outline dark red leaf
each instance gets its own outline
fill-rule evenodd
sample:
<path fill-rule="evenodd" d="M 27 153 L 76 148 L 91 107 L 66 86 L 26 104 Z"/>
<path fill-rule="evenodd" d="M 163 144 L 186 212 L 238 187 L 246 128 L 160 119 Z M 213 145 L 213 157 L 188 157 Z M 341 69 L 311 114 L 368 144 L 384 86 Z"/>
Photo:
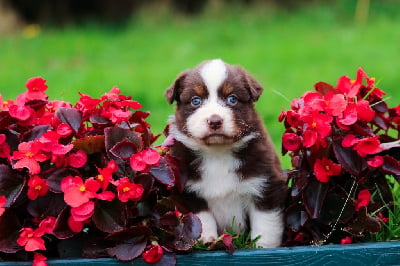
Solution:
<path fill-rule="evenodd" d="M 165 213 L 162 217 L 161 215 L 160 221 L 163 226 L 173 226 L 177 225 L 178 221 L 178 220 L 174 211 L 172 211 Z"/>
<path fill-rule="evenodd" d="M 286 209 L 286 220 L 288 225 L 290 229 L 296 232 L 299 231 L 302 226 L 304 226 L 305 222 L 309 219 L 309 217 L 307 213 L 301 205 L 297 203 L 295 203 Z"/>
<path fill-rule="evenodd" d="M 106 249 L 112 247 L 113 245 L 112 241 L 108 241 L 103 238 L 97 237 L 95 238 L 89 239 L 85 244 L 83 248 L 83 257 L 88 258 L 94 258 L 109 257 L 109 254 L 107 253 Z"/>
<path fill-rule="evenodd" d="M 335 154 L 338 161 L 342 166 L 345 170 L 356 176 L 360 176 L 362 172 L 363 171 L 367 168 L 367 164 L 366 163 L 365 158 L 360 157 L 356 151 L 351 148 L 347 148 L 342 146 L 342 139 L 340 138 L 336 138 L 338 139 L 333 140 L 333 149 Z"/>
<path fill-rule="evenodd" d="M 324 224 L 330 225 L 334 224 L 338 220 L 342 223 L 347 223 L 353 216 L 355 212 L 355 208 L 354 203 L 350 200 L 346 202 L 346 197 L 331 193 L 328 193 L 325 198 L 325 200 L 320 212 L 318 219 L 318 221 Z"/>
<path fill-rule="evenodd" d="M 89 121 L 93 124 L 106 125 L 111 123 L 111 121 L 109 119 L 102 116 L 100 115 L 102 114 L 97 113 L 90 115 Z"/>
<path fill-rule="evenodd" d="M 373 120 L 374 124 L 384 131 L 388 130 L 391 123 L 387 118 L 385 118 L 383 114 L 379 114 L 375 115 Z"/>
<path fill-rule="evenodd" d="M 67 123 L 75 132 L 78 132 L 82 122 L 82 113 L 80 110 L 71 108 L 59 107 L 55 113 L 56 117 L 63 123 Z"/>
<path fill-rule="evenodd" d="M 185 187 L 187 180 L 187 175 L 182 171 L 180 171 L 180 167 L 179 166 L 180 160 L 174 157 L 169 154 L 168 154 L 164 156 L 165 161 L 168 166 L 172 171 L 175 178 L 174 182 L 176 187 L 180 193 L 182 193 Z"/>
<path fill-rule="evenodd" d="M 182 219 L 180 224 L 176 228 L 174 234 L 174 240 L 172 243 L 176 250 L 186 251 L 190 249 L 197 241 L 201 234 L 202 230 L 200 219 L 196 215 L 189 213 L 184 215 Z"/>
<path fill-rule="evenodd" d="M 140 256 L 144 250 L 147 244 L 147 239 L 143 238 L 142 239 L 133 241 L 129 241 L 125 243 L 117 244 L 115 247 L 107 249 L 108 254 L 113 257 L 115 256 L 118 260 L 123 261 L 129 261 L 134 259 Z"/>
<path fill-rule="evenodd" d="M 18 218 L 15 213 L 6 211 L 0 218 L 0 251 L 7 253 L 14 253 L 22 249 L 22 247 L 18 245 L 17 240 L 20 234 L 21 226 Z"/>
<path fill-rule="evenodd" d="M 353 132 L 353 134 L 356 134 L 364 136 L 374 137 L 375 135 L 374 131 L 371 128 L 367 123 L 360 121 L 358 121 L 358 122 L 352 125 L 351 128 Z"/>
<path fill-rule="evenodd" d="M 387 112 L 388 111 L 388 107 L 386 103 L 386 101 L 380 101 L 378 102 L 374 102 L 370 103 L 372 104 L 372 109 L 373 109 L 378 112 L 383 113 Z"/>
<path fill-rule="evenodd" d="M 106 240 L 111 240 L 119 242 L 124 242 L 132 240 L 130 239 L 143 238 L 148 238 L 151 236 L 152 232 L 148 226 L 133 226 L 111 234 L 107 236 Z"/>
<path fill-rule="evenodd" d="M 96 204 L 94 213 L 91 219 L 98 229 L 104 232 L 111 233 L 117 232 L 121 230 L 125 227 L 126 223 L 126 219 L 123 210 L 123 205 L 119 200 L 115 199 L 112 201 L 97 201 Z"/>
<path fill-rule="evenodd" d="M 0 165 L 0 195 L 4 196 L 7 198 L 7 202 L 5 206 L 6 207 L 8 207 L 12 205 L 17 199 L 21 193 L 26 182 L 24 178 L 15 171 L 5 165 Z"/>
<path fill-rule="evenodd" d="M 384 172 L 392 174 L 396 176 L 400 176 L 400 162 L 391 156 L 387 155 L 384 156 L 384 161 L 381 167 Z"/>
<path fill-rule="evenodd" d="M 144 174 L 136 175 L 134 178 L 134 183 L 139 184 L 141 184 L 144 190 L 141 198 L 144 199 L 149 195 L 154 184 L 154 178 L 151 174 L 145 173 Z M 143 199 L 142 201 L 144 201 Z"/>
<path fill-rule="evenodd" d="M 46 182 L 49 186 L 51 191 L 55 192 L 56 193 L 61 193 L 62 191 L 60 186 L 61 182 L 65 177 L 70 176 L 80 176 L 80 174 L 76 169 L 70 168 L 60 168 L 62 169 L 57 169 L 51 173 L 48 177 Z"/>
<path fill-rule="evenodd" d="M 372 217 L 367 214 L 367 208 L 365 207 L 361 207 L 359 211 L 357 212 L 357 216 L 353 223 L 344 229 L 347 232 L 353 235 L 354 236 L 358 237 L 362 237 L 364 232 L 368 232 L 373 234 L 378 233 L 381 229 L 381 225 L 379 219 L 377 218 Z"/>
<path fill-rule="evenodd" d="M 333 90 L 334 90 L 333 86 L 327 83 L 323 82 L 319 82 L 314 85 L 314 89 L 322 95 L 324 95 L 329 92 Z"/>
<path fill-rule="evenodd" d="M 314 219 L 318 217 L 321 209 L 324 202 L 325 197 L 328 190 L 328 185 L 325 183 L 320 182 L 312 180 L 306 187 L 303 192 L 303 197 L 304 205 L 310 217 Z"/>
<path fill-rule="evenodd" d="M 164 158 L 160 158 L 160 161 L 158 166 L 156 167 L 152 167 L 151 171 L 150 172 L 158 181 L 165 185 L 170 186 L 174 186 L 175 182 L 174 174 L 171 169 L 167 164 Z"/>
<path fill-rule="evenodd" d="M 122 160 L 126 160 L 128 159 L 134 154 L 138 152 L 138 149 L 134 142 L 128 141 L 120 141 L 111 148 L 110 151 L 112 154 Z"/>
<path fill-rule="evenodd" d="M 37 138 L 41 138 L 43 134 L 49 130 L 51 130 L 51 126 L 49 125 L 40 125 L 35 127 L 31 130 L 31 131 L 26 134 L 25 134 L 24 138 L 23 138 L 25 142 L 27 142 L 35 140 Z"/>
<path fill-rule="evenodd" d="M 77 139 L 73 142 L 74 146 L 74 150 L 83 150 L 87 155 L 93 154 L 99 152 L 103 152 L 105 147 L 105 139 L 104 135 L 95 135 L 93 136 L 85 136 L 87 137 Z"/>
<path fill-rule="evenodd" d="M 66 239 L 71 237 L 75 235 L 76 233 L 71 230 L 68 224 L 68 218 L 71 216 L 70 213 L 71 208 L 67 205 L 60 213 L 57 218 L 56 223 L 53 230 L 53 234 L 59 239 Z"/>
<path fill-rule="evenodd" d="M 36 200 L 30 201 L 29 201 L 27 206 L 27 210 L 32 216 L 37 217 L 46 217 L 48 216 L 57 217 L 60 212 L 65 208 L 66 204 L 64 201 L 63 194 L 56 194 L 51 192 L 47 192 L 46 196 L 40 197 L 39 196 Z"/>
<path fill-rule="evenodd" d="M 131 131 L 131 130 L 119 127 L 109 127 L 104 130 L 105 138 L 105 146 L 106 150 L 111 158 L 114 159 L 114 156 L 110 152 L 111 149 L 118 143 L 122 141 L 129 141 L 135 144 L 135 145 L 138 150 L 142 150 L 143 146 L 141 137 L 135 132 Z M 115 158 L 116 160 L 118 157 Z"/>

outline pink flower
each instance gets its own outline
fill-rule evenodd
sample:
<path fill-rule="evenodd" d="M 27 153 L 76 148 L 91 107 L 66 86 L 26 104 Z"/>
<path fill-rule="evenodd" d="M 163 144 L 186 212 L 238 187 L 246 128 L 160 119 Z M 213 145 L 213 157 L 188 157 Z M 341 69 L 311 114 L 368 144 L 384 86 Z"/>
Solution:
<path fill-rule="evenodd" d="M 10 155 L 11 151 L 10 147 L 6 141 L 6 135 L 4 134 L 0 134 L 0 157 L 3 158 L 8 158 Z"/>
<path fill-rule="evenodd" d="M 370 137 L 362 139 L 360 139 L 354 147 L 353 149 L 357 151 L 357 152 L 360 156 L 364 157 L 369 154 L 374 154 L 378 153 L 382 150 L 380 146 L 380 142 L 377 136 L 373 137 Z"/>
<path fill-rule="evenodd" d="M 344 244 L 351 244 L 352 242 L 352 241 L 351 237 L 347 236 L 341 240 L 341 241 L 342 246 Z"/>
<path fill-rule="evenodd" d="M 73 216 L 70 216 L 68 219 L 68 225 L 73 232 L 78 233 L 82 231 L 84 226 L 84 222 L 76 221 L 74 220 Z"/>
<path fill-rule="evenodd" d="M 3 196 L 0 196 L 0 216 L 2 216 L 5 211 L 5 207 L 4 207 L 7 202 L 7 198 Z"/>
<path fill-rule="evenodd" d="M 375 115 L 375 111 L 372 110 L 368 101 L 364 100 L 361 100 L 357 102 L 356 107 L 357 112 L 357 116 L 359 120 L 369 122 L 373 120 Z"/>
<path fill-rule="evenodd" d="M 282 144 L 285 149 L 289 151 L 294 151 L 298 150 L 301 144 L 301 140 L 299 136 L 297 134 L 293 133 L 284 133 L 284 134 L 282 138 Z"/>
<path fill-rule="evenodd" d="M 69 155 L 68 160 L 68 164 L 73 167 L 76 168 L 80 168 L 84 166 L 86 164 L 87 160 L 87 155 L 84 151 L 80 150 L 79 150 L 75 153 L 73 153 Z"/>
<path fill-rule="evenodd" d="M 47 81 L 40 77 L 34 77 L 29 79 L 26 83 L 26 86 L 28 90 L 25 94 L 26 98 L 30 100 L 37 100 L 35 99 L 42 100 L 46 100 L 47 96 L 44 92 L 47 90 L 48 86 L 44 83 Z"/>
<path fill-rule="evenodd" d="M 18 147 L 18 151 L 13 152 L 12 160 L 17 160 L 13 167 L 17 169 L 27 168 L 31 174 L 38 174 L 40 171 L 40 166 L 38 162 L 42 162 L 48 159 L 45 154 L 41 153 L 41 149 L 42 145 L 39 141 L 31 141 L 29 142 L 24 142 L 20 143 Z"/>
<path fill-rule="evenodd" d="M 145 262 L 150 264 L 154 264 L 160 261 L 162 257 L 163 253 L 163 248 L 162 250 L 161 246 L 152 244 L 152 246 L 147 250 L 142 253 L 142 257 Z"/>
<path fill-rule="evenodd" d="M 345 136 L 342 141 L 342 146 L 345 147 L 351 147 L 358 143 L 359 141 L 360 140 L 353 135 L 354 134 L 349 134 Z"/>
<path fill-rule="evenodd" d="M 31 200 L 35 200 L 38 196 L 42 196 L 46 195 L 49 188 L 49 187 L 46 182 L 46 179 L 43 179 L 36 175 L 32 176 L 31 176 L 29 180 L 28 185 L 29 188 L 27 194 L 29 199 Z"/>
<path fill-rule="evenodd" d="M 33 116 L 34 112 L 30 107 L 22 105 L 13 105 L 9 107 L 9 112 L 10 116 L 21 121 L 27 121 Z"/>
<path fill-rule="evenodd" d="M 44 231 L 38 229 L 34 230 L 31 228 L 23 228 L 17 241 L 19 245 L 24 247 L 25 251 L 46 250 L 44 243 L 44 241 L 41 237 L 44 235 Z"/>
<path fill-rule="evenodd" d="M 121 202 L 126 202 L 129 200 L 137 201 L 140 200 L 144 190 L 141 184 L 139 184 L 131 183 L 129 179 L 126 177 L 124 177 L 115 182 L 116 187 L 117 185 L 118 197 Z"/>
<path fill-rule="evenodd" d="M 82 222 L 90 218 L 93 214 L 95 205 L 93 201 L 89 201 L 85 203 L 84 203 L 81 205 L 80 206 L 71 208 L 71 214 L 74 220 L 74 221 L 81 222 Z"/>
<path fill-rule="evenodd" d="M 74 177 L 70 176 L 64 178 L 61 183 L 61 189 L 64 193 L 64 199 L 66 203 L 72 207 L 78 207 L 83 204 L 88 202 L 91 199 L 96 197 L 96 193 L 100 188 L 100 184 L 95 180 L 91 178 L 87 179 L 84 183 L 81 177 L 77 176 Z"/>
<path fill-rule="evenodd" d="M 47 234 L 52 234 L 53 232 L 54 227 L 56 222 L 56 218 L 54 217 L 49 216 L 47 217 L 41 221 L 39 225 L 39 229 L 44 231 Z"/>
<path fill-rule="evenodd" d="M 149 148 L 150 149 L 143 150 L 142 152 L 133 154 L 130 159 L 130 164 L 132 169 L 136 171 L 146 172 L 150 171 L 150 167 L 153 165 L 158 165 L 160 158 L 160 156 L 158 152 L 154 150 Z"/>
<path fill-rule="evenodd" d="M 371 193 L 366 189 L 362 190 L 361 190 L 358 195 L 358 199 L 356 201 L 356 209 L 358 212 L 360 208 L 363 207 L 367 207 L 370 202 L 371 197 Z"/>
<path fill-rule="evenodd" d="M 34 255 L 33 266 L 47 266 L 46 260 L 48 259 L 43 255 L 39 253 L 34 253 Z"/>
<path fill-rule="evenodd" d="M 322 113 L 314 112 L 310 115 L 306 115 L 303 119 L 307 124 L 306 130 L 304 131 L 303 136 L 303 145 L 308 148 L 312 146 L 316 143 L 318 138 L 324 138 L 330 135 L 331 133 L 331 123 L 333 119 L 332 116 L 327 115 Z"/>
<path fill-rule="evenodd" d="M 375 156 L 371 158 L 367 161 L 367 165 L 370 167 L 375 168 L 379 167 L 383 164 L 384 160 L 383 156 L 382 156 L 376 155 L 378 156 Z"/>
<path fill-rule="evenodd" d="M 317 180 L 324 183 L 328 182 L 331 176 L 339 175 L 341 172 L 341 166 L 342 165 L 333 163 L 330 159 L 324 158 L 320 159 L 316 159 L 316 161 L 314 165 L 314 170 Z"/>

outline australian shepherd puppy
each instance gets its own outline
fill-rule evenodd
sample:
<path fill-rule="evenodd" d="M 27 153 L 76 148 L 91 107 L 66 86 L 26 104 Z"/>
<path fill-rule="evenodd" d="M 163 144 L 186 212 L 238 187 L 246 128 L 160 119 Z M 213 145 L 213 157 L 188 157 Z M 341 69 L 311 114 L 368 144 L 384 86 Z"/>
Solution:
<path fill-rule="evenodd" d="M 287 189 L 285 178 L 281 168 L 279 159 L 268 134 L 254 108 L 254 104 L 259 98 L 263 90 L 262 86 L 239 66 L 233 66 L 218 59 L 203 62 L 193 69 L 182 72 L 164 94 L 171 105 L 176 100 L 176 112 L 170 119 L 170 134 L 175 138 L 175 144 L 172 148 L 172 154 L 180 158 L 183 166 L 181 170 L 187 177 L 184 195 L 188 201 L 191 209 L 202 221 L 202 234 L 200 240 L 210 242 L 217 238 L 222 229 L 230 229 L 233 219 L 235 230 L 251 230 L 252 238 L 261 236 L 256 245 L 264 247 L 278 247 L 281 243 L 284 225 L 283 210 Z"/>

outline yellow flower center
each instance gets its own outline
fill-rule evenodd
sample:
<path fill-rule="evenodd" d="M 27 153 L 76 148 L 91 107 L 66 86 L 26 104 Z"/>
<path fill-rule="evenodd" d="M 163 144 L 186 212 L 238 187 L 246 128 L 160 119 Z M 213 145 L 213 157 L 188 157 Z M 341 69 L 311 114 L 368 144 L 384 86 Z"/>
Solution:
<path fill-rule="evenodd" d="M 330 167 L 331 166 L 327 165 L 326 164 L 325 169 L 328 173 L 330 171 Z"/>
<path fill-rule="evenodd" d="M 38 88 L 37 87 L 33 87 L 32 90 L 33 91 L 38 91 Z"/>
<path fill-rule="evenodd" d="M 125 193 L 127 192 L 131 190 L 130 189 L 129 187 L 125 187 L 121 190 Z"/>
<path fill-rule="evenodd" d="M 3 101 L 3 106 L 8 106 L 8 101 Z"/>
<path fill-rule="evenodd" d="M 317 123 L 315 122 L 313 122 L 311 126 L 312 128 L 316 128 L 317 127 Z"/>
<path fill-rule="evenodd" d="M 98 175 L 97 176 L 97 181 L 98 179 L 101 183 L 102 182 L 104 181 L 104 177 L 100 174 Z"/>
<path fill-rule="evenodd" d="M 79 187 L 81 188 L 79 188 L 81 192 L 83 192 L 87 189 L 86 188 L 83 184 L 82 186 Z"/>
<path fill-rule="evenodd" d="M 33 153 L 29 151 L 29 152 L 26 153 L 25 156 L 30 158 L 33 157 L 34 154 Z"/>
<path fill-rule="evenodd" d="M 42 186 L 40 185 L 38 185 L 34 187 L 34 189 L 40 191 L 42 188 Z"/>
<path fill-rule="evenodd" d="M 31 233 L 27 235 L 28 238 L 32 238 L 33 237 L 33 233 Z"/>

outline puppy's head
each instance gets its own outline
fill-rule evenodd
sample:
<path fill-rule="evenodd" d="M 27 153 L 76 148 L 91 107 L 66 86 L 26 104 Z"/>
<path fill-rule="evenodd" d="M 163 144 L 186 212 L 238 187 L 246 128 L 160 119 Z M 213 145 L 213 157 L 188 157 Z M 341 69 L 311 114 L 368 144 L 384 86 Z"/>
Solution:
<path fill-rule="evenodd" d="M 193 69 L 181 73 L 170 87 L 166 90 L 165 95 L 167 100 L 171 105 L 175 100 L 177 106 L 174 121 L 175 125 L 180 132 L 190 138 L 195 139 L 197 143 L 203 144 L 208 146 L 213 145 L 230 145 L 240 140 L 255 131 L 254 125 L 257 120 L 257 116 L 254 110 L 254 104 L 262 93 L 263 89 L 259 83 L 240 67 L 226 64 L 221 60 L 217 59 L 204 62 Z"/>

